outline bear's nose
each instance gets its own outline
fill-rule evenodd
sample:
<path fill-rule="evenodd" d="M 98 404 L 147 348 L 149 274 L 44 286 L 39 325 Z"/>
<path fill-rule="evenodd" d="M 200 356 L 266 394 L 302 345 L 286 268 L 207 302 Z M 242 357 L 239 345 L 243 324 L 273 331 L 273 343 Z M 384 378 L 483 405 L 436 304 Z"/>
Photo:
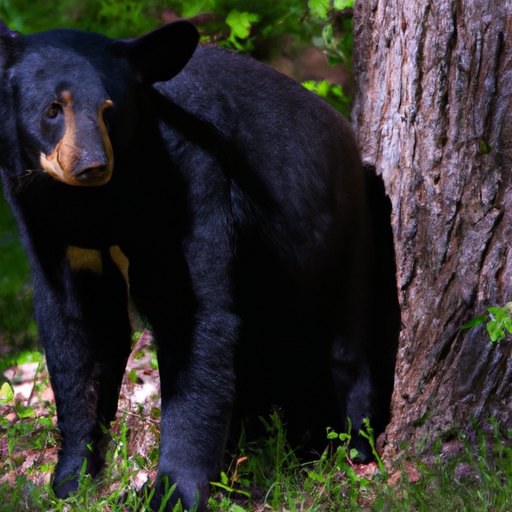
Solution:
<path fill-rule="evenodd" d="M 83 182 L 92 182 L 103 179 L 107 170 L 107 164 L 93 164 L 75 173 L 75 178 Z"/>

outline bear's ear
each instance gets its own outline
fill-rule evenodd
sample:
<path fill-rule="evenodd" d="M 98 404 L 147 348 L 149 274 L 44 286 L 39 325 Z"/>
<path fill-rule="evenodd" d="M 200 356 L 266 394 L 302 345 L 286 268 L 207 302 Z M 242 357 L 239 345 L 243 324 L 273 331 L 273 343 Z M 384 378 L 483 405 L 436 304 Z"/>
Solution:
<path fill-rule="evenodd" d="M 199 36 L 197 29 L 189 21 L 180 20 L 168 24 L 134 40 L 128 41 L 119 40 L 112 43 L 112 51 L 116 55 L 127 59 L 139 82 L 150 86 L 156 82 L 169 80 L 179 73 L 187 63 L 193 54 L 198 44 Z"/>
<path fill-rule="evenodd" d="M 5 65 L 13 51 L 14 39 L 21 35 L 19 32 L 10 30 L 4 22 L 0 18 L 0 69 L 3 69 Z"/>
<path fill-rule="evenodd" d="M 7 27 L 7 25 L 0 18 L 0 37 L 5 38 L 12 38 L 17 37 L 21 35 L 18 31 L 13 31 Z"/>

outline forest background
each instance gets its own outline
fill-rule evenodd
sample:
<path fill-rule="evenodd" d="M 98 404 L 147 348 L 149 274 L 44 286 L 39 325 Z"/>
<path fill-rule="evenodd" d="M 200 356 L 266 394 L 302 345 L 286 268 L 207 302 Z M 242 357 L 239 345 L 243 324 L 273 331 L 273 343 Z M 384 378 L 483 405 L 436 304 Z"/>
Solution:
<path fill-rule="evenodd" d="M 0 404 L 0 510 L 134 510 L 144 502 L 144 484 L 154 476 L 158 430 L 157 369 L 148 331 L 138 330 L 134 336 L 135 347 L 123 385 L 119 418 L 113 428 L 114 441 L 101 487 L 84 478 L 83 492 L 65 503 L 54 500 L 48 486 L 58 441 L 53 400 L 43 359 L 38 350 L 37 330 L 31 316 L 31 289 L 27 263 L 21 248 L 13 217 L 2 195 L 0 199 Z M 454 424 L 450 438 L 424 439 L 430 450 L 423 452 L 421 441 L 412 451 L 401 445 L 396 453 L 377 453 L 377 462 L 367 466 L 356 466 L 349 461 L 346 434 L 329 432 L 329 438 L 339 439 L 342 445 L 308 463 L 300 461 L 286 441 L 286 433 L 277 413 L 265 420 L 270 436 L 257 445 L 247 445 L 243 442 L 213 486 L 212 510 L 251 510 L 471 510 L 494 511 L 511 509 L 512 471 L 510 447 L 498 433 L 500 426 L 490 420 L 490 438 L 475 427 L 472 441 Z M 162 0 L 135 1 L 125 0 L 32 1 L 28 0 L 0 0 L 0 16 L 10 28 L 25 33 L 63 27 L 103 33 L 114 38 L 134 38 L 162 24 L 182 17 L 191 19 L 201 31 L 202 40 L 250 53 L 305 84 L 349 118 L 352 92 L 353 0 L 214 0 L 192 1 Z M 449 448 L 456 438 L 463 452 L 450 457 Z"/>

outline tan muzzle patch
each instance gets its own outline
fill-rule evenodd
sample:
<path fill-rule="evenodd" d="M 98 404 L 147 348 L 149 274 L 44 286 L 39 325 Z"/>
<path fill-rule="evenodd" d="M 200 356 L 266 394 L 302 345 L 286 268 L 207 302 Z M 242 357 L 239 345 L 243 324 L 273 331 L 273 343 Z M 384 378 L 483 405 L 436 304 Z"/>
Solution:
<path fill-rule="evenodd" d="M 105 184 L 111 179 L 114 163 L 112 146 L 103 119 L 103 110 L 113 105 L 112 100 L 107 100 L 101 106 L 98 113 L 98 127 L 100 131 L 106 163 L 105 168 L 86 167 L 82 169 L 76 167 L 80 165 L 84 144 L 79 143 L 80 132 L 72 106 L 73 100 L 69 91 L 62 94 L 64 101 L 60 102 L 63 111 L 66 129 L 63 137 L 49 156 L 41 153 L 40 162 L 43 169 L 53 177 L 67 184 L 75 186 L 100 186 Z M 81 173 L 89 173 L 86 175 L 79 176 Z"/>

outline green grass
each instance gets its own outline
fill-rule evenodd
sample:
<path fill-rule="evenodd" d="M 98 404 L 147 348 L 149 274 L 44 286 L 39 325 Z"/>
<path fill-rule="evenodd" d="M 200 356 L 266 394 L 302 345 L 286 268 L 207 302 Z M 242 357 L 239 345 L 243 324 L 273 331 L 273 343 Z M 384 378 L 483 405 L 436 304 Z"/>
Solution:
<path fill-rule="evenodd" d="M 489 437 L 475 430 L 476 445 L 472 448 L 468 439 L 458 432 L 456 438 L 462 450 L 457 456 L 445 458 L 441 441 L 429 458 L 407 456 L 405 450 L 391 458 L 366 466 L 355 466 L 348 460 L 347 435 L 342 435 L 341 445 L 312 462 L 303 463 L 286 441 L 286 429 L 277 413 L 266 420 L 267 437 L 258 442 L 246 443 L 242 437 L 236 453 L 227 457 L 224 471 L 212 486 L 211 510 L 215 512 L 316 511 L 436 511 L 503 512 L 512 510 L 512 447 L 498 438 L 498 426 L 491 420 L 495 433 Z M 122 393 L 119 417 L 111 427 L 112 440 L 107 455 L 107 465 L 98 482 L 84 476 L 79 492 L 65 501 L 55 499 L 50 489 L 50 475 L 56 459 L 59 435 L 54 425 L 55 409 L 53 402 L 43 398 L 49 384 L 43 360 L 38 375 L 31 405 L 23 405 L 11 396 L 0 397 L 0 512 L 53 511 L 124 511 L 147 510 L 149 487 L 141 484 L 146 480 L 150 484 L 156 473 L 158 450 L 158 420 L 152 406 L 128 407 Z M 330 438 L 337 437 L 331 431 Z"/>

